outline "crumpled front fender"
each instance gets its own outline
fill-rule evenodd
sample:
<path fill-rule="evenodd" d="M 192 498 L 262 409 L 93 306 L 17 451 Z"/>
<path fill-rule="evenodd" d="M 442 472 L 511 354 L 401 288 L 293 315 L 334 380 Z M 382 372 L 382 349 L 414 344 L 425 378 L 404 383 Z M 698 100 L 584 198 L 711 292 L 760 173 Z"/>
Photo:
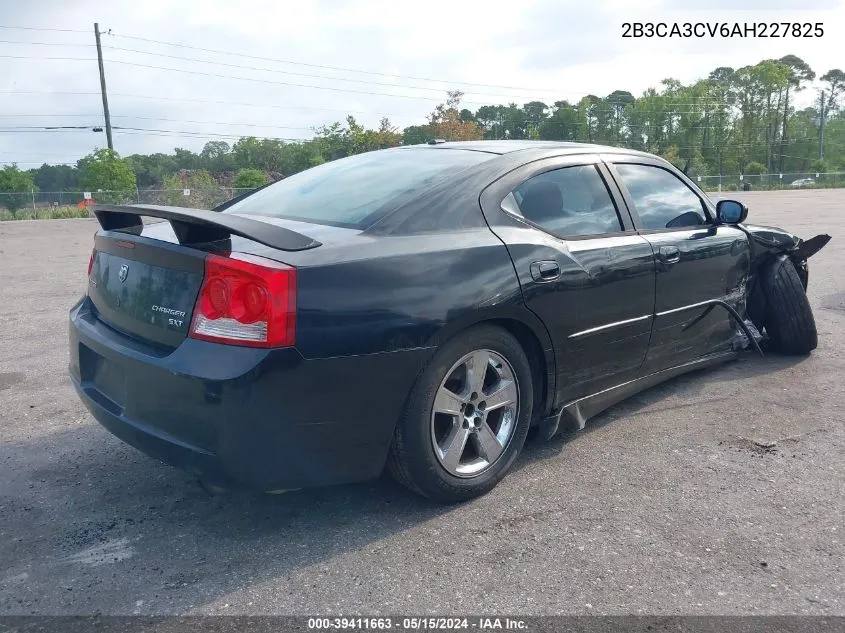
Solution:
<path fill-rule="evenodd" d="M 747 290 L 747 315 L 760 330 L 765 324 L 765 316 L 767 309 L 767 299 L 759 281 L 759 273 L 777 257 L 787 256 L 793 263 L 805 289 L 808 287 L 809 275 L 807 259 L 822 249 L 832 237 L 824 233 L 806 240 L 779 228 L 750 225 L 738 226 L 748 235 L 751 255 L 750 278 Z"/>
<path fill-rule="evenodd" d="M 807 240 L 801 238 L 780 228 L 745 224 L 739 226 L 749 237 L 751 251 L 752 271 L 774 254 L 786 253 L 796 264 L 807 259 L 819 251 L 830 241 L 831 237 L 826 234 L 821 234 Z"/>

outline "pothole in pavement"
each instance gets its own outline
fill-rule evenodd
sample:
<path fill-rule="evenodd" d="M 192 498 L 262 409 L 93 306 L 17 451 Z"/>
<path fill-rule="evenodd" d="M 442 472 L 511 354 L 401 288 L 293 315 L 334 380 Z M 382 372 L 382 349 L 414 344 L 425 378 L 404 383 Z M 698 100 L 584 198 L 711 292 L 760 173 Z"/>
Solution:
<path fill-rule="evenodd" d="M 741 436 L 729 436 L 729 439 L 718 443 L 721 445 L 726 445 L 731 446 L 739 450 L 750 452 L 761 457 L 766 455 L 770 455 L 778 453 L 778 443 L 774 440 L 770 441 L 749 439 Z"/>

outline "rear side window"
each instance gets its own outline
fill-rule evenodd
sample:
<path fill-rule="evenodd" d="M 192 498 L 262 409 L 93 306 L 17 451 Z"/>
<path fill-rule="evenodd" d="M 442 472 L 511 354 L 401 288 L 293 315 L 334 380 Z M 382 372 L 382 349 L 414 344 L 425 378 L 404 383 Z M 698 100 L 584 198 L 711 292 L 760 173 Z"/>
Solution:
<path fill-rule="evenodd" d="M 557 237 L 592 235 L 620 232 L 622 228 L 616 208 L 601 176 L 594 165 L 561 168 L 540 174 L 524 182 L 512 192 L 523 217 Z"/>
<path fill-rule="evenodd" d="M 330 162 L 290 176 L 253 194 L 222 212 L 263 216 L 355 228 L 366 228 L 402 199 L 424 193 L 426 189 L 466 169 L 496 157 L 491 153 L 450 149 L 416 148 L 364 153 Z"/>
<path fill-rule="evenodd" d="M 624 186 L 628 189 L 637 212 L 645 229 L 664 229 L 703 225 L 708 223 L 708 218 L 705 213 L 702 200 L 680 179 L 668 171 L 655 166 L 632 164 L 614 164 Z"/>

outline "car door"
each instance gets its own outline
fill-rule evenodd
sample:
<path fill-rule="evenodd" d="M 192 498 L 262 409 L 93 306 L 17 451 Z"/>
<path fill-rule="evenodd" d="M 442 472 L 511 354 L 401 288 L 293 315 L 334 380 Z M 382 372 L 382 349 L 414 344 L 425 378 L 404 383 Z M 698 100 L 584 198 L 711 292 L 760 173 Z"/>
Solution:
<path fill-rule="evenodd" d="M 524 165 L 497 181 L 482 193 L 481 203 L 492 230 L 502 239 L 511 254 L 526 305 L 542 319 L 553 341 L 556 365 L 556 404 L 561 404 L 621 382 L 636 374 L 644 361 L 648 347 L 654 303 L 654 257 L 648 241 L 637 234 L 623 202 L 606 169 L 597 155 L 579 155 L 553 158 Z"/>
<path fill-rule="evenodd" d="M 714 206 L 684 175 L 663 161 L 645 158 L 604 156 L 627 203 L 637 230 L 652 246 L 656 263 L 656 298 L 653 331 L 644 370 L 656 371 L 728 349 L 736 327 L 726 309 L 706 303 L 715 299 L 725 301 L 744 314 L 745 287 L 750 263 L 748 239 L 744 232 L 732 226 L 716 225 Z"/>

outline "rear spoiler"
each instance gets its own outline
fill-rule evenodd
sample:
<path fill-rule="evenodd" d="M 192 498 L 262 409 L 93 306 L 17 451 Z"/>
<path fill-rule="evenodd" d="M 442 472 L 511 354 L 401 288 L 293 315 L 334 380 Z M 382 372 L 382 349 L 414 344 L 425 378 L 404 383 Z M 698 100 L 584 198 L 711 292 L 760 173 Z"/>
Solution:
<path fill-rule="evenodd" d="M 169 221 L 179 242 L 184 245 L 199 244 L 226 239 L 233 234 L 284 251 L 300 251 L 318 247 L 322 243 L 305 235 L 284 227 L 243 216 L 189 208 L 153 205 L 115 205 L 95 204 L 90 207 L 104 230 L 124 231 L 135 229 L 139 232 L 143 226 L 142 217 L 154 217 Z"/>

